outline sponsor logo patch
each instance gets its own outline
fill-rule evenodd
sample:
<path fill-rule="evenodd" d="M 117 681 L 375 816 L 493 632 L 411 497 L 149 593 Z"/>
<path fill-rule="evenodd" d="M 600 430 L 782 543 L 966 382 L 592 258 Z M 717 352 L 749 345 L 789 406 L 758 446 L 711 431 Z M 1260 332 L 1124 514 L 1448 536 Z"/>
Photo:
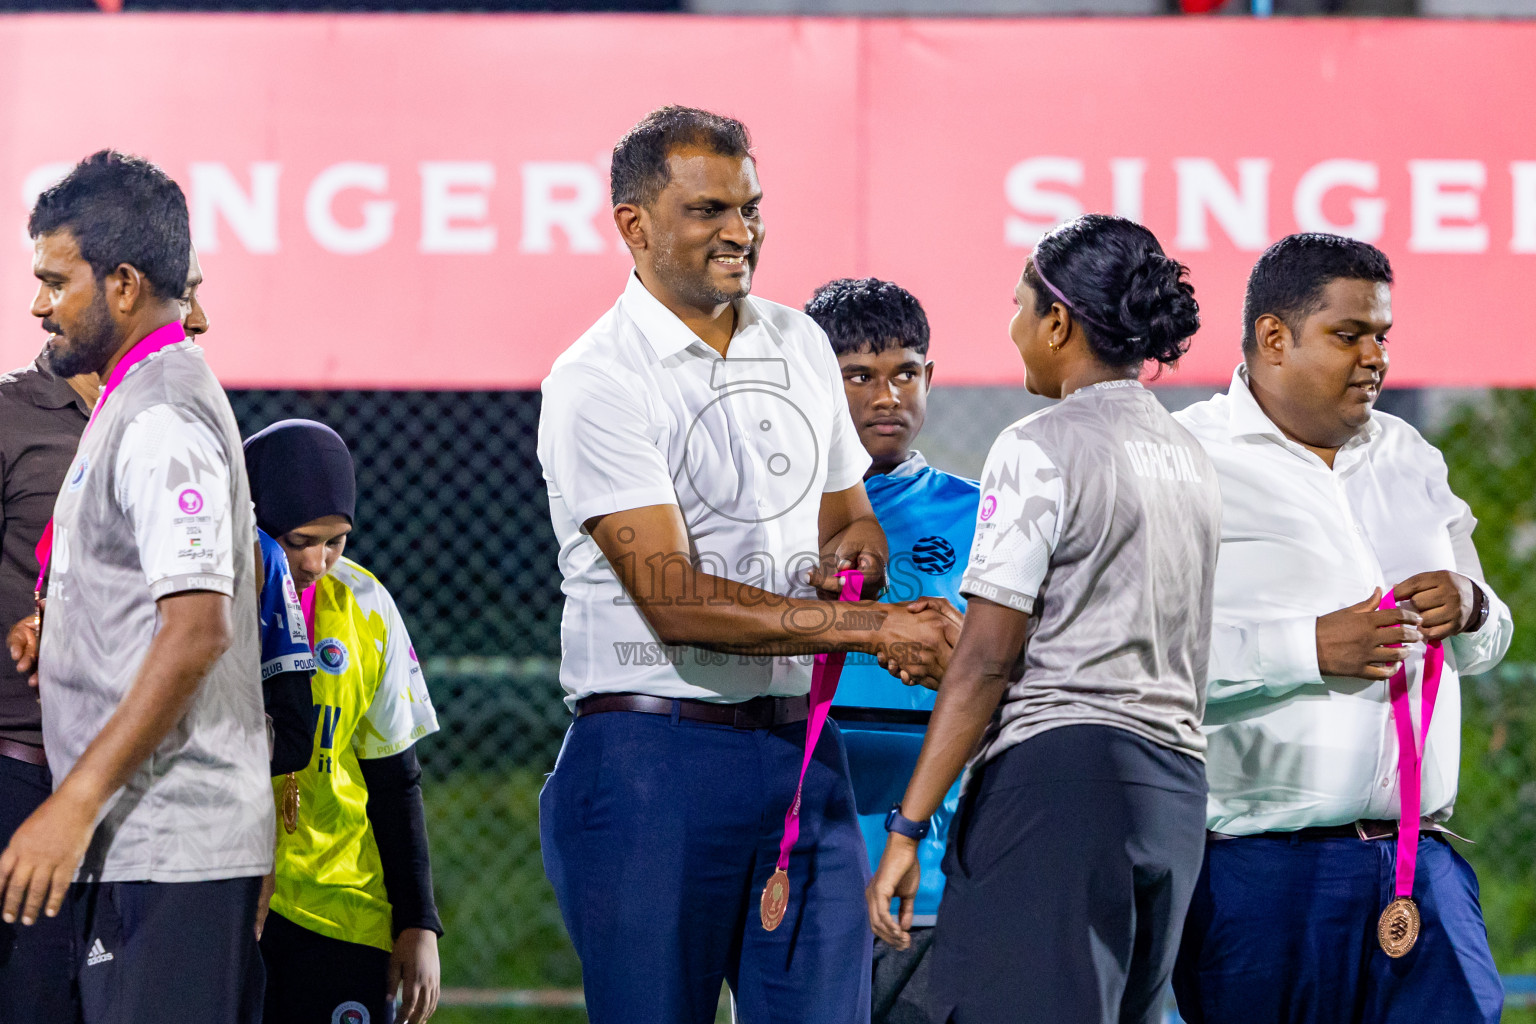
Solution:
<path fill-rule="evenodd" d="M 315 647 L 315 658 L 317 668 L 330 674 L 339 675 L 345 670 L 349 661 L 349 654 L 345 645 L 339 640 L 335 638 L 324 638 Z"/>
<path fill-rule="evenodd" d="M 82 455 L 68 481 L 68 490 L 72 492 L 78 490 L 82 487 L 89 470 L 90 464 L 88 455 Z"/>
<path fill-rule="evenodd" d="M 105 949 L 100 938 L 96 938 L 88 951 L 87 966 L 94 966 L 114 959 L 113 954 Z"/>
<path fill-rule="evenodd" d="M 914 564 L 922 572 L 932 575 L 943 575 L 954 568 L 956 561 L 956 552 L 950 543 L 942 536 L 929 536 L 919 540 L 912 549 Z"/>

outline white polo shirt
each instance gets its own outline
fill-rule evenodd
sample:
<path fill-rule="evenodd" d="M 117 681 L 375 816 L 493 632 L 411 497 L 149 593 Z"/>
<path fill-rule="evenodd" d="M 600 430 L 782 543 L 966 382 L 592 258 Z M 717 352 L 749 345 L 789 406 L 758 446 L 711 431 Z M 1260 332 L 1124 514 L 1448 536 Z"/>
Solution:
<path fill-rule="evenodd" d="M 811 658 L 753 658 L 661 644 L 582 524 L 596 516 L 652 505 L 677 504 L 687 527 L 696 563 L 702 571 L 783 595 L 813 596 L 804 578 L 818 558 L 820 497 L 859 484 L 870 463 L 851 420 L 836 358 L 822 329 L 798 310 L 749 296 L 737 302 L 737 327 L 724 358 L 702 341 L 631 274 L 618 303 L 559 358 L 544 382 L 538 441 L 563 579 L 561 682 L 570 704 L 591 693 L 626 692 L 737 703 L 760 695 L 795 696 L 809 692 Z"/>
<path fill-rule="evenodd" d="M 1175 414 L 1205 448 L 1219 475 L 1223 503 L 1205 720 L 1210 829 L 1232 836 L 1399 816 L 1397 745 L 1386 682 L 1320 675 L 1316 647 L 1316 619 L 1421 573 L 1445 569 L 1472 578 L 1489 597 L 1490 612 L 1478 632 L 1457 634 L 1445 644 L 1446 664 L 1425 751 L 1422 812 L 1442 820 L 1450 816 L 1457 790 L 1460 749 L 1460 676 L 1488 671 L 1500 662 L 1514 635 L 1510 611 L 1486 583 L 1472 538 L 1476 521 L 1467 504 L 1450 489 L 1444 458 L 1410 424 L 1379 411 L 1337 453 L 1331 470 L 1317 455 L 1285 436 L 1257 405 L 1240 366 L 1228 392 Z M 1417 723 L 1421 706 L 1423 644 L 1415 644 L 1408 660 L 1411 706 Z"/>

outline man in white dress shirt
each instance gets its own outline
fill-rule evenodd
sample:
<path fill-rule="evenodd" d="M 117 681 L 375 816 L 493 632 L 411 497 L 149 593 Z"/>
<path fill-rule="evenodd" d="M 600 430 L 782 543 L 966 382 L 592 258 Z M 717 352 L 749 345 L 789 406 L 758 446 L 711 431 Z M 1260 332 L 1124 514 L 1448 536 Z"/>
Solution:
<path fill-rule="evenodd" d="M 1283 238 L 1263 255 L 1250 276 L 1244 309 L 1244 357 L 1228 392 L 1177 414 L 1208 451 L 1221 479 L 1223 513 L 1205 722 L 1210 793 L 1206 861 L 1188 917 L 1175 982 L 1181 1014 L 1192 1024 L 1236 1022 L 1497 1022 L 1503 1001 L 1471 869 L 1445 838 L 1457 790 L 1460 725 L 1459 676 L 1493 669 L 1509 646 L 1513 627 L 1509 610 L 1485 582 L 1472 538 L 1475 517 L 1449 487 L 1443 456 L 1402 419 L 1372 410 L 1388 368 L 1392 273 L 1386 256 L 1368 244 L 1332 235 L 1308 234 Z M 1411 893 L 1422 922 L 1417 940 L 1405 954 L 1378 936 L 1378 919 L 1398 894 L 1399 750 L 1387 680 L 1404 664 L 1415 730 L 1423 718 L 1425 641 L 1444 641 L 1445 664 L 1423 756 L 1420 836 Z M 1378 608 L 1386 591 L 1395 593 L 1398 609 Z"/>
<path fill-rule="evenodd" d="M 538 444 L 564 576 L 561 681 L 576 717 L 540 803 L 544 862 L 583 968 L 588 1013 L 595 1024 L 712 1023 L 723 981 L 731 986 L 744 1021 L 790 1024 L 856 1024 L 869 1019 L 872 941 L 862 904 L 869 872 L 838 728 L 829 722 L 809 764 L 789 868 L 790 898 L 781 926 L 769 931 L 760 920 L 758 898 L 773 871 L 804 754 L 811 651 L 871 653 L 920 677 L 941 675 L 959 617 L 941 598 L 901 605 L 820 601 L 817 590 L 837 595 L 839 568 L 860 568 L 868 595 L 882 590 L 887 546 L 861 483 L 870 461 L 852 424 L 836 359 L 823 331 L 805 313 L 748 295 L 762 244 L 761 191 L 744 126 L 701 110 L 668 106 L 647 116 L 617 143 L 611 168 L 615 223 L 636 264 L 616 305 L 558 359 L 545 383 Z"/>

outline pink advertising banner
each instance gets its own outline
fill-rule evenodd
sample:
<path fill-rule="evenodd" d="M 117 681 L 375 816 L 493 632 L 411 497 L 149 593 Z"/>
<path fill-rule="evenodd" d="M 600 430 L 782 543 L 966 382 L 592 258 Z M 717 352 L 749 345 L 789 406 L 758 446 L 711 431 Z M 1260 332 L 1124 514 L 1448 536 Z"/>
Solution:
<path fill-rule="evenodd" d="M 755 292 L 795 306 L 831 277 L 878 275 L 908 286 L 929 309 L 942 382 L 1013 385 L 1022 373 L 1006 335 L 1013 284 L 1033 241 L 1053 223 L 1086 210 L 1114 211 L 1144 221 L 1191 270 L 1206 324 L 1172 383 L 1224 383 L 1238 359 L 1240 293 L 1249 267 L 1266 244 L 1294 230 L 1332 230 L 1376 241 L 1397 268 L 1393 376 L 1398 384 L 1536 386 L 1536 281 L 1536 123 L 1523 108 L 1536 90 L 1536 24 L 1363 21 L 750 19 L 667 16 L 33 16 L 0 18 L 0 363 L 22 365 L 44 340 L 28 309 L 34 286 L 23 222 L 33 196 L 83 155 L 108 145 L 154 158 L 184 185 L 207 279 L 208 351 L 229 386 L 525 389 L 617 298 L 630 262 L 610 222 L 606 156 L 620 133 L 651 108 L 676 101 L 741 117 L 755 136 L 768 232 Z"/>

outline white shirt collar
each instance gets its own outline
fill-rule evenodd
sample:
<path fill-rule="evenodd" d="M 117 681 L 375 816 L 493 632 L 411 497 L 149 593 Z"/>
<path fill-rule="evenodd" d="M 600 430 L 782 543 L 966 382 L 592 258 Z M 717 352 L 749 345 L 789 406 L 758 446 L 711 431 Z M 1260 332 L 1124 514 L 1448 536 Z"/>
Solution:
<path fill-rule="evenodd" d="M 712 355 L 718 355 L 707 345 L 669 309 L 644 286 L 637 273 L 631 270 L 621 301 L 625 311 L 638 327 L 659 360 L 669 358 L 696 343 L 703 346 Z M 758 317 L 750 302 L 744 298 L 735 303 L 736 321 L 733 339 L 757 323 Z"/>
<path fill-rule="evenodd" d="M 928 463 L 919 450 L 912 449 L 904 460 L 885 474 L 891 478 L 901 478 L 915 476 L 928 468 Z"/>
<path fill-rule="evenodd" d="M 1240 363 L 1234 372 L 1229 392 L 1228 428 L 1230 437 L 1235 440 L 1245 436 L 1268 437 L 1279 441 L 1289 447 L 1299 445 L 1286 436 L 1261 408 L 1250 389 L 1246 365 Z M 1360 430 L 1341 447 L 1342 452 L 1369 444 L 1381 434 L 1381 426 L 1373 415 Z"/>

